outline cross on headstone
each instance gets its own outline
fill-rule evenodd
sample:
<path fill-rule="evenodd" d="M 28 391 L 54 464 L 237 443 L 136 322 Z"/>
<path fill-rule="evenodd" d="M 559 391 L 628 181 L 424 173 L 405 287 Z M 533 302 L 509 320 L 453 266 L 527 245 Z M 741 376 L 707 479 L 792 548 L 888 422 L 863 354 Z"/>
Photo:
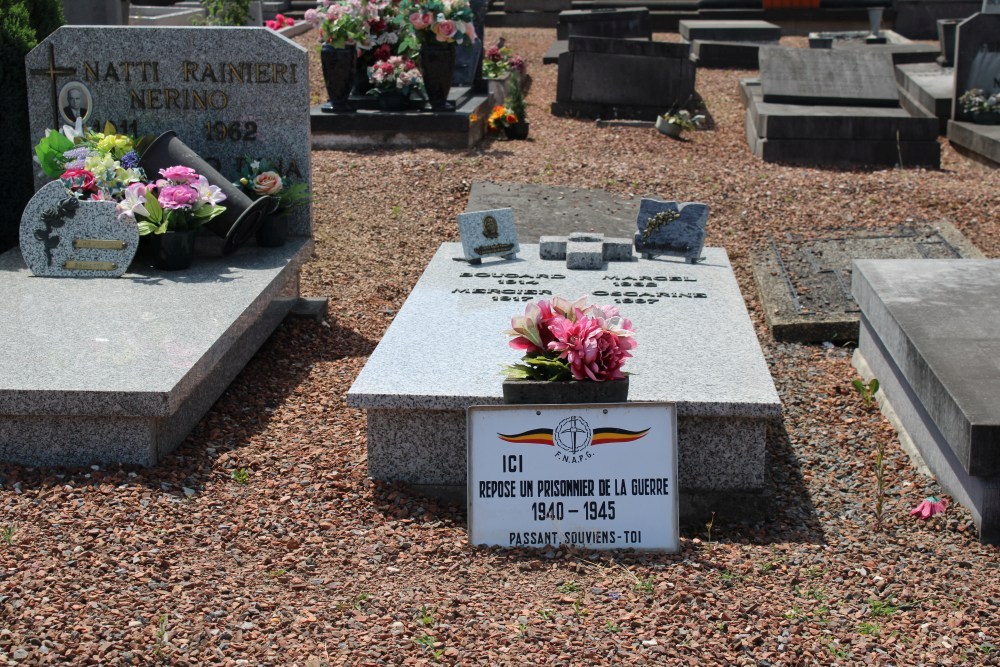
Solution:
<path fill-rule="evenodd" d="M 631 238 L 605 238 L 603 234 L 585 233 L 571 233 L 568 237 L 544 236 L 539 239 L 539 251 L 541 260 L 565 260 L 567 269 L 588 270 L 601 270 L 605 261 L 634 261 Z"/>
<path fill-rule="evenodd" d="M 77 71 L 76 68 L 62 67 L 55 66 L 54 45 L 49 43 L 49 66 L 45 69 L 31 69 L 30 73 L 34 76 L 44 75 L 49 77 L 51 82 L 52 105 L 53 115 L 53 123 L 52 127 L 56 130 L 59 126 L 58 105 L 58 92 L 56 80 L 58 76 L 64 76 L 75 75 Z"/>

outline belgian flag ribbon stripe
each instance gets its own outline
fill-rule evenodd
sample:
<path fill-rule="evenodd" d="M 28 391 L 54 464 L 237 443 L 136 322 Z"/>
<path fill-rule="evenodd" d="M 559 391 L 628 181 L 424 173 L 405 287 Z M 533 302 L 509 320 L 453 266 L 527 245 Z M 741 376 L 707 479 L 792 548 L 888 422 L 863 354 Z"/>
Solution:
<path fill-rule="evenodd" d="M 649 428 L 639 431 L 633 431 L 611 427 L 593 429 L 592 443 L 590 444 L 594 445 L 629 442 L 637 440 L 645 436 L 650 429 Z"/>
<path fill-rule="evenodd" d="M 504 441 L 516 444 L 537 444 L 550 446 L 554 446 L 553 433 L 553 429 L 540 428 L 510 435 L 498 433 L 498 437 Z"/>

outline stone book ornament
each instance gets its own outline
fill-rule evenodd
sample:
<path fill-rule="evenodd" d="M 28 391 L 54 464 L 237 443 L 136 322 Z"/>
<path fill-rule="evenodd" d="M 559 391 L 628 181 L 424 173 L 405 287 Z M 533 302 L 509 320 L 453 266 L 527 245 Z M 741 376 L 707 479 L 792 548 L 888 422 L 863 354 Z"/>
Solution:
<path fill-rule="evenodd" d="M 118 221 L 115 201 L 78 200 L 70 195 L 60 181 L 53 181 L 42 187 L 29 202 L 23 213 L 19 232 L 21 253 L 26 264 L 34 275 L 50 277 L 119 277 L 124 274 L 136 254 L 139 237 L 135 222 Z"/>
<path fill-rule="evenodd" d="M 483 257 L 498 256 L 504 259 L 514 259 L 519 250 L 513 212 L 511 208 L 496 209 L 463 213 L 458 216 L 458 223 L 464 254 L 464 260 L 472 264 L 480 264 Z"/>
<path fill-rule="evenodd" d="M 708 204 L 699 203 L 681 203 L 673 201 L 668 202 L 642 198 L 637 219 L 638 230 L 634 237 L 635 250 L 645 259 L 651 259 L 658 256 L 677 256 L 684 257 L 687 263 L 694 264 L 704 259 L 701 255 L 706 234 L 705 229 L 709 214 Z"/>

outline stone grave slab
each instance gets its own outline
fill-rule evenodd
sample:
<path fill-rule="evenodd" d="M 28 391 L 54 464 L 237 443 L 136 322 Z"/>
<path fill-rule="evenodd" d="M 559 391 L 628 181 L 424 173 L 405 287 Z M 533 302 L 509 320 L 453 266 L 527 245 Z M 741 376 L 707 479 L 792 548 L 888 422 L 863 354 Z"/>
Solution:
<path fill-rule="evenodd" d="M 951 115 L 954 80 L 954 69 L 945 68 L 935 63 L 900 64 L 895 67 L 896 77 L 900 92 L 901 105 L 912 115 L 937 118 L 939 122 L 939 134 L 946 134 L 947 122 Z"/>
<path fill-rule="evenodd" d="M 63 0 L 62 5 L 66 24 L 101 25 L 127 25 L 129 20 L 129 2 L 125 0 Z"/>
<path fill-rule="evenodd" d="M 236 180 L 247 159 L 268 159 L 287 179 L 307 181 L 311 175 L 308 109 L 308 63 L 306 49 L 266 28 L 125 27 L 63 26 L 51 34 L 26 56 L 31 139 L 35 145 L 47 128 L 57 128 L 70 121 L 64 108 L 69 90 L 83 91 L 87 104 L 83 122 L 96 129 L 111 121 L 121 132 L 154 136 L 173 129 L 185 143 L 229 179 Z M 289 234 L 307 237 L 311 232 L 311 204 L 294 209 L 289 218 Z M 35 175 L 36 188 L 48 180 L 39 168 Z"/>
<path fill-rule="evenodd" d="M 947 136 L 952 146 L 968 157 L 994 168 L 1000 167 L 1000 125 L 982 125 L 953 120 L 948 122 Z"/>
<path fill-rule="evenodd" d="M 773 43 L 779 42 L 781 35 L 781 26 L 762 20 L 680 20 L 679 25 L 679 32 L 682 38 L 690 42 L 697 40 L 708 41 Z"/>
<path fill-rule="evenodd" d="M 759 52 L 763 100 L 768 103 L 807 105 L 899 107 L 892 62 L 887 54 L 862 51 L 841 51 L 764 47 Z"/>
<path fill-rule="evenodd" d="M 15 248 L 0 256 L 0 300 L 5 306 L 0 326 L 0 460 L 31 466 L 84 466 L 92 463 L 154 465 L 180 443 L 297 302 L 299 269 L 312 253 L 311 238 L 291 238 L 283 248 L 243 248 L 225 258 L 199 245 L 193 267 L 182 272 L 158 272 L 137 261 L 122 278 L 102 280 L 73 277 L 46 280 L 33 277 Z"/>
<path fill-rule="evenodd" d="M 851 288 L 863 315 L 858 357 L 880 381 L 881 391 L 908 437 L 946 491 L 971 510 L 983 542 L 1000 544 L 1000 406 L 995 399 L 1000 389 L 1000 260 L 872 260 L 856 262 Z"/>
<path fill-rule="evenodd" d="M 652 120 L 669 108 L 687 104 L 695 93 L 695 69 L 690 60 L 690 45 L 636 40 L 589 37 L 570 37 L 568 51 L 560 56 L 556 101 L 552 103 L 551 110 L 554 115 L 596 118 L 612 118 Z"/>
<path fill-rule="evenodd" d="M 641 7 L 623 7 L 581 10 L 569 10 L 560 12 L 557 25 L 557 40 L 567 40 L 571 37 L 599 37 L 623 39 L 652 39 L 652 33 L 649 8 Z"/>
<path fill-rule="evenodd" d="M 906 224 L 893 229 L 873 230 L 832 230 L 808 236 L 794 235 L 769 239 L 767 245 L 755 249 L 751 255 L 752 271 L 767 323 L 775 340 L 783 342 L 855 341 L 858 337 L 859 307 L 850 291 L 852 263 L 856 259 L 982 259 L 982 254 L 949 222 L 933 224 Z"/>
<path fill-rule="evenodd" d="M 940 54 L 940 48 L 932 44 L 906 42 L 902 43 L 891 42 L 884 44 L 866 44 L 862 42 L 848 40 L 846 41 L 834 42 L 832 48 L 835 52 L 840 51 L 851 52 L 858 51 L 876 54 L 883 54 L 888 55 L 894 65 L 918 63 L 931 63 L 936 61 Z"/>
<path fill-rule="evenodd" d="M 522 242 L 535 243 L 542 237 L 564 237 L 567 230 L 599 233 L 609 237 L 631 238 L 634 233 L 641 199 L 612 194 L 602 190 L 528 184 L 498 183 L 477 181 L 472 184 L 466 209 L 470 211 L 509 207 L 513 210 L 517 223 L 518 237 Z"/>
<path fill-rule="evenodd" d="M 911 39 L 932 40 L 937 37 L 936 28 L 937 21 L 941 19 L 964 19 L 981 10 L 981 0 L 895 0 L 895 13 L 894 30 Z"/>
<path fill-rule="evenodd" d="M 377 479 L 401 481 L 416 485 L 464 487 L 467 467 L 465 409 L 473 405 L 502 404 L 502 366 L 518 359 L 503 333 L 527 302 L 549 297 L 590 295 L 591 302 L 616 304 L 634 324 L 639 345 L 626 370 L 631 371 L 629 400 L 676 402 L 678 414 L 679 483 L 682 507 L 706 498 L 745 511 L 766 487 L 765 443 L 768 426 L 781 418 L 780 403 L 725 250 L 706 247 L 704 262 L 694 266 L 666 259 L 611 263 L 605 271 L 569 271 L 563 262 L 540 260 L 538 244 L 522 244 L 519 259 L 475 268 L 454 260 L 464 255 L 459 243 L 445 243 L 440 247 L 347 394 L 348 406 L 367 410 L 369 475 Z M 442 319 L 451 323 L 448 355 L 413 355 L 413 336 L 433 329 Z"/>
<path fill-rule="evenodd" d="M 691 60 L 697 67 L 714 68 L 759 69 L 759 56 L 760 44 L 750 42 L 712 41 L 694 40 L 691 44 Z"/>
<path fill-rule="evenodd" d="M 751 151 L 765 161 L 818 166 L 849 166 L 865 165 L 939 168 L 940 163 L 940 146 L 937 141 L 939 123 L 937 119 L 914 117 L 901 108 L 830 105 L 813 105 L 770 103 L 765 101 L 759 83 L 755 80 L 742 80 L 741 84 L 742 98 L 747 105 L 746 121 L 747 139 Z"/>

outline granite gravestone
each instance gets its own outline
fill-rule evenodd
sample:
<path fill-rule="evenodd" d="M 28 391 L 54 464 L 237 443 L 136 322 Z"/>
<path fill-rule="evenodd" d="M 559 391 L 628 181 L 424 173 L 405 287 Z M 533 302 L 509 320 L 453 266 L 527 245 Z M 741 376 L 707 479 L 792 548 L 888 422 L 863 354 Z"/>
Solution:
<path fill-rule="evenodd" d="M 673 201 L 668 202 L 649 199 L 643 199 L 640 204 L 640 210 L 636 221 L 638 229 L 634 238 L 635 248 L 646 260 L 659 256 L 683 256 L 686 262 L 693 264 L 702 260 L 701 253 L 704 243 L 709 212 L 708 204 L 699 203 L 681 203 Z"/>
<path fill-rule="evenodd" d="M 983 4 L 982 8 L 981 13 L 986 14 L 1000 14 L 1000 0 L 983 0 Z"/>
<path fill-rule="evenodd" d="M 957 99 L 967 91 L 974 88 L 983 90 L 987 97 L 1000 91 L 1000 14 L 976 14 L 958 25 L 955 52 L 955 78 L 953 116 L 956 120 L 963 120 L 967 117 L 961 110 Z"/>
<path fill-rule="evenodd" d="M 519 250 L 516 227 L 512 209 L 505 208 L 463 213 L 458 216 L 459 231 L 466 260 L 474 264 L 480 263 L 484 257 L 500 256 L 504 259 L 513 259 Z"/>
<path fill-rule="evenodd" d="M 791 104 L 898 107 L 899 103 L 892 61 L 888 54 L 868 52 L 845 52 L 769 47 L 760 50 L 759 56 L 762 75 L 761 86 L 765 102 Z"/>
<path fill-rule="evenodd" d="M 456 47 L 455 60 L 452 83 L 456 86 L 476 86 L 477 82 L 482 83 L 482 62 L 485 47 L 483 41 L 485 33 L 485 22 L 487 10 L 487 0 L 471 0 L 470 5 L 472 9 L 474 26 L 479 39 L 471 43 L 460 44 Z"/>
<path fill-rule="evenodd" d="M 61 182 L 55 181 L 44 185 L 30 201 L 23 212 L 20 230 L 20 250 L 26 264 L 35 276 L 119 277 L 125 272 L 135 255 L 139 239 L 137 226 L 133 223 L 118 221 L 115 201 L 81 201 L 69 195 Z"/>
<path fill-rule="evenodd" d="M 643 39 L 648 40 L 652 38 L 652 32 L 649 9 L 642 7 L 632 7 L 630 8 L 611 8 L 591 10 L 570 10 L 560 12 L 557 25 L 557 40 L 566 40 L 574 36 L 583 36 L 628 39 Z"/>
<path fill-rule="evenodd" d="M 64 26 L 55 31 L 27 55 L 25 60 L 29 86 L 30 127 L 32 144 L 38 141 L 48 128 L 57 128 L 74 120 L 77 110 L 87 126 L 100 130 L 109 121 L 122 133 L 155 136 L 172 129 L 189 146 L 226 177 L 235 180 L 249 159 L 268 159 L 289 182 L 310 180 L 309 87 L 306 49 L 265 28 L 165 28 Z M 311 205 L 294 208 L 289 217 L 289 233 L 293 236 L 310 236 Z M 38 188 L 47 180 L 39 170 L 34 178 Z"/>

